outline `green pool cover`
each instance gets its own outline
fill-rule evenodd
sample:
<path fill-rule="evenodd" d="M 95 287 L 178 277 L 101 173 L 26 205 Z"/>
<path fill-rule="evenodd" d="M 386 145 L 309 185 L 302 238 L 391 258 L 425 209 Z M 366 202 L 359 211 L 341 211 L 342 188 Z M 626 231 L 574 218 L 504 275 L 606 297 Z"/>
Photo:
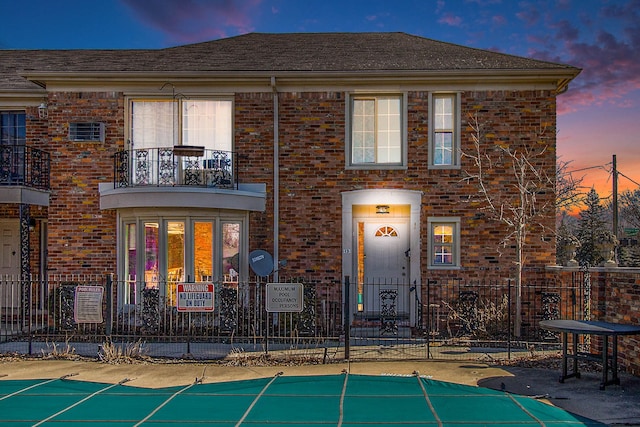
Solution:
<path fill-rule="evenodd" d="M 502 426 L 605 426 L 598 422 L 586 419 L 531 398 L 488 389 L 431 380 L 420 376 L 387 376 L 344 375 L 313 376 L 287 376 L 220 383 L 204 383 L 197 381 L 187 386 L 152 389 L 129 386 L 124 383 L 110 384 L 75 381 L 67 378 L 48 380 L 0 380 L 0 426 L 160 426 L 170 424 L 185 426 L 341 426 L 345 427 L 380 426 Z"/>

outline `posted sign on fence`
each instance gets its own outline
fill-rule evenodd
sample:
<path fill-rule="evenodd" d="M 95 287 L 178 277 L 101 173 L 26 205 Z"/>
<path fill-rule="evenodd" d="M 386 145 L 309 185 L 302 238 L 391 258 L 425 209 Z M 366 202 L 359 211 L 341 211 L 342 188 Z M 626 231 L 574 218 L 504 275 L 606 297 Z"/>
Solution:
<path fill-rule="evenodd" d="M 213 283 L 177 283 L 177 311 L 182 312 L 210 312 L 214 310 L 214 287 Z"/>
<path fill-rule="evenodd" d="M 267 283 L 266 288 L 266 312 L 301 312 L 303 309 L 303 284 L 299 283 Z"/>
<path fill-rule="evenodd" d="M 102 305 L 104 289 L 100 286 L 78 286 L 75 288 L 74 301 L 74 321 L 77 323 L 103 323 L 102 309 Z"/>

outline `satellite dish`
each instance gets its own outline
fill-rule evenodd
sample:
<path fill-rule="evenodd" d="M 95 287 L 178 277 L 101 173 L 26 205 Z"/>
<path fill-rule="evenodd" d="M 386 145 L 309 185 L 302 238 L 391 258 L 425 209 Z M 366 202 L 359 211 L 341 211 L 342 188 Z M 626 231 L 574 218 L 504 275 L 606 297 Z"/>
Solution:
<path fill-rule="evenodd" d="M 271 274 L 273 270 L 273 259 L 271 255 L 267 252 L 263 250 L 253 250 L 249 255 L 249 264 L 254 273 L 260 276 L 267 276 Z"/>

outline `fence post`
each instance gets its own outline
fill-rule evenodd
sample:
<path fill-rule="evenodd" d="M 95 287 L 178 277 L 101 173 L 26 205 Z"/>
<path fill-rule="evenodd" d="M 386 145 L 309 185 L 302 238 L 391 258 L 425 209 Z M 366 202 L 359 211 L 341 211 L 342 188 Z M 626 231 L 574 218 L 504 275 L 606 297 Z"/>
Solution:
<path fill-rule="evenodd" d="M 269 311 L 267 311 L 267 303 L 266 286 L 267 282 L 265 279 L 265 285 L 262 291 L 262 295 L 264 295 L 263 303 L 263 307 L 265 315 L 265 327 L 264 331 L 265 347 L 265 355 L 269 355 L 269 319 L 270 321 Z"/>
<path fill-rule="evenodd" d="M 105 328 L 105 333 L 107 337 L 110 340 L 112 334 L 113 318 L 113 273 L 109 273 L 106 278 L 106 292 L 105 292 L 107 300 L 106 305 L 106 313 L 105 319 L 106 323 Z"/>
<path fill-rule="evenodd" d="M 427 359 L 429 359 L 431 354 L 430 349 L 430 342 L 432 334 L 432 317 L 430 297 L 431 283 L 431 279 L 427 279 L 426 300 L 426 306 L 427 310 L 426 317 L 427 315 L 426 324 L 426 341 Z"/>
<path fill-rule="evenodd" d="M 33 299 L 32 290 L 33 288 L 30 275 L 29 274 L 28 283 L 28 288 L 27 307 L 23 307 L 25 310 L 27 316 L 29 341 L 28 346 L 29 355 L 32 355 L 33 347 L 33 333 L 31 313 L 30 308 L 32 305 L 32 297 Z M 22 280 L 22 286 L 24 286 L 24 280 Z"/>
<path fill-rule="evenodd" d="M 507 342 L 508 350 L 508 360 L 511 360 L 511 344 L 512 336 L 511 313 L 511 279 L 508 279 L 508 305 L 507 303 L 508 308 L 507 312 L 508 326 L 508 338 Z"/>
<path fill-rule="evenodd" d="M 344 322 L 345 356 L 345 360 L 349 360 L 350 354 L 350 276 L 345 276 L 344 289 Z"/>

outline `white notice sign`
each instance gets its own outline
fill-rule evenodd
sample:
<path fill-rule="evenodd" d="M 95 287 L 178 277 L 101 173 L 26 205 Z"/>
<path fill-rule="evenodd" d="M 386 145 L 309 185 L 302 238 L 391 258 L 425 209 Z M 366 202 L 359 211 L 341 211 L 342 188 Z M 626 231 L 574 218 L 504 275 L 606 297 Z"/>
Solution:
<path fill-rule="evenodd" d="M 74 304 L 74 319 L 76 323 L 103 323 L 102 306 L 102 302 L 104 290 L 101 286 L 77 286 L 75 289 Z"/>
<path fill-rule="evenodd" d="M 267 283 L 266 288 L 266 312 L 301 312 L 303 309 L 303 284 L 299 283 Z"/>

